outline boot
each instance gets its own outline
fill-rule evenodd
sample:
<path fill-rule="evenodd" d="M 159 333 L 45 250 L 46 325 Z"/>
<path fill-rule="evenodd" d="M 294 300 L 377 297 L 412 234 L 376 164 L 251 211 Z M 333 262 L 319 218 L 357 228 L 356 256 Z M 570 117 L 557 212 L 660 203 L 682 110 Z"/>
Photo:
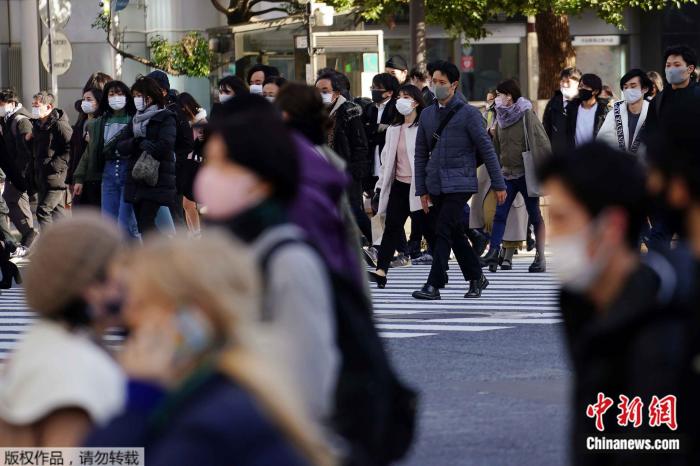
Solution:
<path fill-rule="evenodd" d="M 533 227 L 530 225 L 528 225 L 527 232 L 526 242 L 527 250 L 528 252 L 533 250 L 536 246 L 536 242 L 534 238 L 533 237 Z"/>
<path fill-rule="evenodd" d="M 5 242 L 0 242 L 0 270 L 2 273 L 2 279 L 0 282 L 0 289 L 11 289 L 13 281 L 19 285 L 22 283 L 22 278 L 19 269 L 16 264 L 15 264 L 9 260 L 10 253 Z"/>
<path fill-rule="evenodd" d="M 482 268 L 488 266 L 490 272 L 494 273 L 497 271 L 500 253 L 501 253 L 501 248 L 499 247 L 497 248 L 493 248 L 489 249 L 488 253 L 480 259 Z"/>
<path fill-rule="evenodd" d="M 544 227 L 540 233 L 537 236 L 537 242 L 536 246 L 537 252 L 534 261 L 529 268 L 529 273 L 541 273 L 546 272 L 546 265 L 545 250 Z"/>
<path fill-rule="evenodd" d="M 512 259 L 514 254 L 516 250 L 515 248 L 505 248 L 504 251 L 503 258 L 500 265 L 501 270 L 512 270 Z"/>
<path fill-rule="evenodd" d="M 483 254 L 488 244 L 488 240 L 484 234 L 479 231 L 475 229 L 467 229 L 466 235 L 470 242 L 474 250 L 479 257 Z"/>

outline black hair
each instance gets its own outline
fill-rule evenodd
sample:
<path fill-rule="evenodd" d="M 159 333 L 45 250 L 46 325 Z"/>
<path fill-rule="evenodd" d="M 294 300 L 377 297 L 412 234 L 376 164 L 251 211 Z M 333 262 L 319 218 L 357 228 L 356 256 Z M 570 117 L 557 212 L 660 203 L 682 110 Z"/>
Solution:
<path fill-rule="evenodd" d="M 429 78 L 427 72 L 417 67 L 413 67 L 409 72 L 407 76 L 408 79 L 416 79 L 424 82 L 428 80 Z"/>
<path fill-rule="evenodd" d="M 153 104 L 157 105 L 159 108 L 163 108 L 167 103 L 167 97 L 163 95 L 161 86 L 153 79 L 145 76 L 139 76 L 131 88 L 131 92 L 138 92 L 144 96 L 150 98 Z"/>
<path fill-rule="evenodd" d="M 247 84 L 240 78 L 234 75 L 229 75 L 219 80 L 218 85 L 218 89 L 227 88 L 232 90 L 235 96 L 242 94 L 250 93 Z"/>
<path fill-rule="evenodd" d="M 664 62 L 666 62 L 670 56 L 677 55 L 681 56 L 688 66 L 692 65 L 696 67 L 698 61 L 697 54 L 694 49 L 688 46 L 683 44 L 684 45 L 675 45 L 670 47 L 665 50 L 663 58 Z"/>
<path fill-rule="evenodd" d="M 274 199 L 286 204 L 295 198 L 299 183 L 299 164 L 295 145 L 277 109 L 266 99 L 258 95 L 248 94 L 232 98 L 224 104 L 228 110 L 228 114 L 212 126 L 212 133 L 218 133 L 224 139 L 228 151 L 227 156 L 230 160 L 251 170 L 272 186 Z"/>
<path fill-rule="evenodd" d="M 267 84 L 274 84 L 276 85 L 280 88 L 284 86 L 288 81 L 284 78 L 279 76 L 268 76 L 270 77 L 266 77 L 263 83 L 263 87 Z"/>
<path fill-rule="evenodd" d="M 103 99 L 103 90 L 99 88 L 90 88 L 83 91 L 83 95 L 88 92 L 92 93 L 96 103 L 96 108 L 93 114 L 94 117 L 100 116 L 102 113 L 102 108 L 101 103 Z M 82 103 L 82 96 L 81 101 Z M 81 110 L 82 112 L 82 107 Z"/>
<path fill-rule="evenodd" d="M 102 98 L 100 101 L 100 110 L 102 114 L 111 115 L 115 112 L 109 105 L 109 91 L 114 88 L 120 90 L 122 94 L 126 97 L 126 104 L 124 108 L 125 114 L 133 116 L 136 112 L 136 111 L 130 89 L 123 81 L 114 80 L 107 83 L 103 89 Z"/>
<path fill-rule="evenodd" d="M 560 179 L 567 189 L 592 217 L 596 217 L 609 207 L 620 207 L 627 213 L 628 219 L 627 230 L 625 234 L 627 244 L 632 248 L 637 248 L 642 225 L 646 217 L 647 196 L 645 171 L 636 156 L 615 149 L 606 144 L 594 142 L 579 147 L 572 151 L 564 151 L 556 153 L 547 159 L 537 170 L 541 183 L 551 179 Z"/>
<path fill-rule="evenodd" d="M 582 76 L 582 72 L 578 69 L 574 67 L 570 67 L 563 69 L 560 73 L 560 80 L 562 80 L 566 78 L 575 80 L 580 81 Z"/>
<path fill-rule="evenodd" d="M 290 82 L 281 89 L 275 101 L 275 105 L 287 115 L 286 125 L 300 132 L 314 144 L 319 145 L 326 143 L 326 130 L 331 126 L 327 108 L 324 104 L 319 91 L 314 87 L 299 83 Z"/>
<path fill-rule="evenodd" d="M 0 101 L 2 101 L 8 103 L 19 103 L 19 97 L 13 88 L 7 88 L 0 91 Z"/>
<path fill-rule="evenodd" d="M 195 117 L 202 107 L 191 94 L 184 92 L 177 95 L 176 100 L 179 107 L 181 107 L 184 113 L 190 121 L 193 121 Z"/>
<path fill-rule="evenodd" d="M 497 92 L 507 94 L 511 96 L 514 102 L 515 102 L 522 97 L 522 94 L 518 83 L 513 79 L 509 79 L 499 83 L 496 88 Z"/>
<path fill-rule="evenodd" d="M 105 85 L 114 80 L 111 76 L 105 73 L 101 72 L 94 72 L 87 81 L 83 88 L 83 93 L 89 89 L 92 88 L 104 89 Z"/>
<path fill-rule="evenodd" d="M 416 108 L 416 118 L 414 122 L 411 126 L 415 126 L 418 125 L 419 120 L 421 112 L 425 107 L 425 103 L 422 96 L 422 91 L 415 86 L 410 84 L 405 84 L 407 85 L 403 85 L 398 89 L 397 96 L 402 92 L 409 95 L 414 101 L 418 104 Z M 394 125 L 401 125 L 405 123 L 405 116 L 397 111 L 394 119 L 392 123 Z"/>
<path fill-rule="evenodd" d="M 592 73 L 588 73 L 581 76 L 580 83 L 590 87 L 593 92 L 598 91 L 598 95 L 602 91 L 603 85 L 602 81 L 600 77 Z"/>
<path fill-rule="evenodd" d="M 337 74 L 338 73 L 334 73 L 329 72 L 318 76 L 316 83 L 322 80 L 328 80 L 331 84 L 332 90 L 335 92 L 341 92 L 342 90 Z"/>
<path fill-rule="evenodd" d="M 397 93 L 400 85 L 396 77 L 388 73 L 381 73 L 374 76 L 372 80 L 373 85 L 384 89 L 392 92 L 392 98 L 396 98 Z"/>
<path fill-rule="evenodd" d="M 249 69 L 246 75 L 246 83 L 250 83 L 252 75 L 256 72 L 262 71 L 265 77 L 266 78 L 272 76 L 279 76 L 280 74 L 279 70 L 276 67 L 262 64 L 256 64 Z"/>
<path fill-rule="evenodd" d="M 647 90 L 651 90 L 654 84 L 648 76 L 647 73 L 640 69 L 635 68 L 627 72 L 620 80 L 620 89 L 623 89 L 625 84 L 636 77 L 640 79 L 641 88 L 646 88 Z"/>
<path fill-rule="evenodd" d="M 439 60 L 432 62 L 428 65 L 428 69 L 431 76 L 437 71 L 439 71 L 446 76 L 449 82 L 452 83 L 459 81 L 460 77 L 460 73 L 458 67 L 452 63 L 442 60 Z"/>

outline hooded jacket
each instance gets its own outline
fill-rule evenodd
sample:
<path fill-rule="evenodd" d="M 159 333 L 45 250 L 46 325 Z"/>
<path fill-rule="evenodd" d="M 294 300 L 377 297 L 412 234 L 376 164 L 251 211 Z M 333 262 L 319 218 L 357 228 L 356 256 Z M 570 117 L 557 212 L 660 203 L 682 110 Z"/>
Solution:
<path fill-rule="evenodd" d="M 51 190 L 61 190 L 66 188 L 66 179 L 70 158 L 70 143 L 73 131 L 67 116 L 61 109 L 53 109 L 46 120 L 33 120 L 33 143 L 34 165 L 38 186 Z"/>
<path fill-rule="evenodd" d="M 362 120 L 362 110 L 360 106 L 350 101 L 345 101 L 336 105 L 331 117 L 333 125 L 329 139 L 329 146 L 346 161 L 348 172 L 354 180 L 359 182 L 370 174 L 370 161 L 368 157 L 368 144 Z"/>

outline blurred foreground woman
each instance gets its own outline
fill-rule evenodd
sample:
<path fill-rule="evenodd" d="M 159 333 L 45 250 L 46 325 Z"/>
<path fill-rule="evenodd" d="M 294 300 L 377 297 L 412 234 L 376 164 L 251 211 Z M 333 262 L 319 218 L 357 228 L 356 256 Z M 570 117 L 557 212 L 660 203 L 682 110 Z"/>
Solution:
<path fill-rule="evenodd" d="M 142 248 L 125 258 L 126 296 L 123 315 L 131 334 L 119 359 L 129 377 L 126 411 L 109 424 L 91 434 L 85 443 L 95 447 L 140 446 L 145 448 L 147 464 L 151 466 L 204 465 L 268 465 L 285 466 L 334 464 L 319 442 L 312 423 L 305 420 L 288 383 L 245 348 L 250 336 L 248 323 L 259 312 L 261 289 L 255 266 L 243 245 L 233 242 L 220 232 L 208 232 L 204 241 L 193 241 L 180 237 L 173 239 L 153 236 Z"/>
<path fill-rule="evenodd" d="M 88 210 L 57 222 L 44 231 L 33 247 L 32 259 L 25 274 L 26 302 L 39 316 L 10 356 L 0 377 L 0 446 L 22 447 L 77 446 L 93 425 L 103 423 L 122 410 L 125 380 L 118 365 L 97 342 L 102 329 L 114 323 L 114 308 L 118 309 L 119 293 L 107 279 L 107 267 L 123 241 L 119 227 L 99 214 Z"/>

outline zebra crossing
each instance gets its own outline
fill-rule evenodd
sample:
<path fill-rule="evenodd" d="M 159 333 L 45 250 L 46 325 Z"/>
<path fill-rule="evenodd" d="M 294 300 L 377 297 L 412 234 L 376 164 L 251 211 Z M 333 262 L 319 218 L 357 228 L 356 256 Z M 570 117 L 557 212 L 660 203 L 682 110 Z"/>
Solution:
<path fill-rule="evenodd" d="M 422 301 L 413 299 L 411 293 L 423 285 L 428 275 L 430 266 L 418 265 L 390 270 L 386 289 L 378 289 L 371 283 L 376 324 L 381 336 L 389 339 L 431 337 L 458 332 L 480 332 L 505 330 L 525 325 L 554 325 L 562 322 L 557 302 L 558 284 L 552 273 L 528 274 L 528 268 L 533 259 L 532 254 L 514 256 L 513 271 L 485 272 L 490 284 L 479 299 L 465 299 L 463 295 L 468 288 L 455 261 L 450 263 L 449 284 L 441 293 L 442 300 L 436 301 Z"/>
<path fill-rule="evenodd" d="M 430 337 L 459 332 L 480 332 L 505 330 L 525 325 L 554 325 L 561 322 L 557 301 L 558 284 L 552 274 L 529 274 L 527 269 L 532 260 L 532 255 L 515 256 L 512 271 L 499 271 L 494 274 L 486 272 L 490 283 L 480 299 L 463 299 L 467 287 L 455 262 L 451 262 L 449 274 L 450 280 L 447 288 L 441 291 L 442 300 L 436 301 L 420 301 L 412 298 L 411 293 L 422 286 L 429 273 L 429 266 L 420 265 L 391 269 L 387 288 L 380 290 L 370 283 L 374 306 L 375 321 L 381 336 L 388 339 L 398 339 Z M 15 287 L 8 290 L 2 290 L 0 297 L 0 361 L 4 360 L 29 326 L 38 317 L 27 308 L 22 287 Z M 118 345 L 120 338 L 116 335 L 107 335 L 106 342 L 109 346 Z"/>

